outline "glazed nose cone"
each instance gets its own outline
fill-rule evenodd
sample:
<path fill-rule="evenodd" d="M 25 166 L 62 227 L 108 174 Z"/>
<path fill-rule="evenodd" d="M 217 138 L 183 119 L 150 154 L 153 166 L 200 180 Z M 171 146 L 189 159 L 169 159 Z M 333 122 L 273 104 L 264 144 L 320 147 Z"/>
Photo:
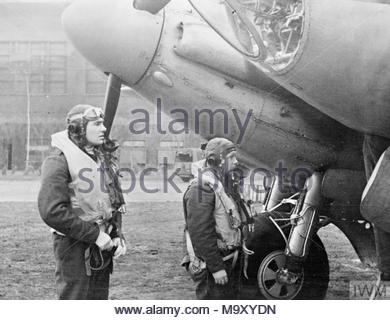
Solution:
<path fill-rule="evenodd" d="M 151 63 L 158 47 L 163 25 L 163 18 L 161 14 L 153 15 L 146 11 L 136 10 L 133 6 L 133 0 L 77 0 L 67 7 L 62 16 L 63 26 L 68 37 L 77 50 L 89 61 L 104 72 L 114 74 L 130 85 L 137 83 L 145 74 Z"/>

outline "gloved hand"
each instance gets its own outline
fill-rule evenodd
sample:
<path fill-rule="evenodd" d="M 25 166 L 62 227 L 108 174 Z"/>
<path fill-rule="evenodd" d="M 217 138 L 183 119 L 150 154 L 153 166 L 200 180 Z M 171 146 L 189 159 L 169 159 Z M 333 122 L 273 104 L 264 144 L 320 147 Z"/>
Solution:
<path fill-rule="evenodd" d="M 112 249 L 114 245 L 113 242 L 108 234 L 100 230 L 99 236 L 98 237 L 95 243 L 102 251 L 106 250 L 110 250 Z"/>
<path fill-rule="evenodd" d="M 126 254 L 127 248 L 125 243 L 124 240 L 120 241 L 122 240 L 118 237 L 112 240 L 113 244 L 114 247 L 118 247 L 117 248 L 115 251 L 113 258 L 116 259 L 120 257 L 121 256 Z"/>
<path fill-rule="evenodd" d="M 228 282 L 228 277 L 226 271 L 223 269 L 212 274 L 214 278 L 216 284 L 223 285 L 227 284 Z"/>

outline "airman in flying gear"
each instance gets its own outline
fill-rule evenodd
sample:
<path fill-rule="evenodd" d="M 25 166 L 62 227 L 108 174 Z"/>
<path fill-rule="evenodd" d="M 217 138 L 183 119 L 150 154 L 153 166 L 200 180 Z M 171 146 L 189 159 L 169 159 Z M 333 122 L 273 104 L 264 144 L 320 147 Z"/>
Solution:
<path fill-rule="evenodd" d="M 185 232 L 187 254 L 183 263 L 188 269 L 194 280 L 199 282 L 196 291 L 197 299 L 233 299 L 238 298 L 242 268 L 242 248 L 247 226 L 253 222 L 250 210 L 240 197 L 238 185 L 240 172 L 236 155 L 235 145 L 229 140 L 222 138 L 214 138 L 208 142 L 205 151 L 205 159 L 203 168 L 198 168 L 195 179 L 191 183 L 184 195 L 184 212 L 186 225 Z"/>
<path fill-rule="evenodd" d="M 74 300 L 85 299 L 96 300 L 108 299 L 109 279 L 113 267 L 112 258 L 116 258 L 126 253 L 126 247 L 121 231 L 121 217 L 125 210 L 123 198 L 117 179 L 114 173 L 116 166 L 114 152 L 116 148 L 115 143 L 105 138 L 105 128 L 103 122 L 103 113 L 101 109 L 88 105 L 77 105 L 70 110 L 67 116 L 67 129 L 52 135 L 52 144 L 54 151 L 45 161 L 42 168 L 42 177 L 38 200 L 38 205 L 40 214 L 45 223 L 52 228 L 56 266 L 55 277 L 59 299 L 70 299 Z"/>

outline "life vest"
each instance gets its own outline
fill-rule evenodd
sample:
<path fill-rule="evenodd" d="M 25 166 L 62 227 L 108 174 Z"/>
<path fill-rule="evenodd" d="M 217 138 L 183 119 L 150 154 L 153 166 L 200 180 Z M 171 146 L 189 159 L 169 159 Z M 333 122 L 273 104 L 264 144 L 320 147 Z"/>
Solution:
<path fill-rule="evenodd" d="M 85 221 L 93 221 L 99 224 L 110 219 L 113 211 L 108 193 L 104 192 L 104 181 L 102 181 L 100 169 L 100 161 L 96 162 L 69 139 L 67 130 L 52 135 L 52 140 L 51 145 L 61 150 L 65 156 L 72 181 L 69 186 L 74 192 L 71 198 L 72 208 L 79 218 Z"/>
<path fill-rule="evenodd" d="M 242 223 L 242 220 L 235 201 L 226 193 L 222 184 L 214 175 L 211 171 L 206 171 L 201 173 L 201 177 L 198 177 L 193 180 L 200 182 L 203 182 L 209 186 L 215 193 L 215 202 L 214 215 L 216 228 L 216 232 L 218 236 L 217 243 L 218 247 L 223 250 L 229 250 L 237 248 L 241 246 L 241 232 L 240 228 Z"/>

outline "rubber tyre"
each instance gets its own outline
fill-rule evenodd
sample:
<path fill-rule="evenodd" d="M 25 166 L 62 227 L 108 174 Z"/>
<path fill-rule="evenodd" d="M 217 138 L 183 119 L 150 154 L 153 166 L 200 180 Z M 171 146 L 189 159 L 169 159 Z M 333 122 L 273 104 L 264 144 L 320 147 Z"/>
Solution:
<path fill-rule="evenodd" d="M 298 293 L 293 299 L 302 300 L 317 300 L 326 298 L 329 281 L 329 264 L 328 257 L 323 244 L 319 237 L 316 234 L 311 241 L 309 254 L 304 264 L 304 273 L 302 286 Z M 285 242 L 280 234 L 268 219 L 261 217 L 256 220 L 255 232 L 248 241 L 248 248 L 254 250 L 255 254 L 249 258 L 248 270 L 249 284 L 257 286 L 260 298 L 266 299 L 268 298 L 261 293 L 262 289 L 258 285 L 258 273 L 262 263 L 267 256 L 276 251 L 284 251 L 285 247 Z M 290 229 L 286 228 L 284 233 L 288 235 Z"/>

